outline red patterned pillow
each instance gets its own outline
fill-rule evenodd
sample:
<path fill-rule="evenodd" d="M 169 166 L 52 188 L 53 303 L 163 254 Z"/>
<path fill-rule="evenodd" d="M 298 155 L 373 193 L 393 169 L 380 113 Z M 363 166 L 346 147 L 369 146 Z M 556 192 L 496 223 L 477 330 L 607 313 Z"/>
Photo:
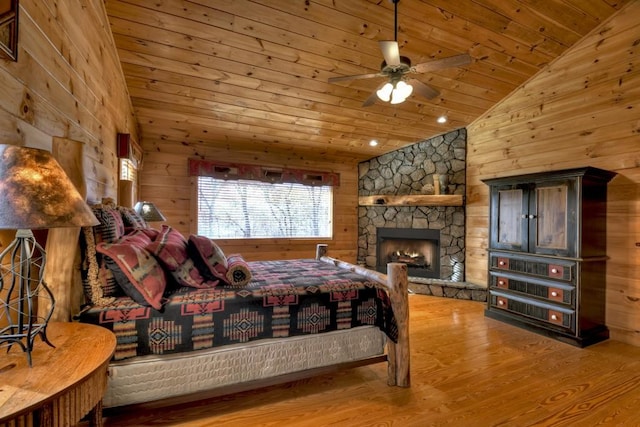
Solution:
<path fill-rule="evenodd" d="M 148 237 L 149 237 L 150 241 L 155 241 L 159 235 L 161 231 L 153 228 L 146 228 L 138 230 L 141 232 Z"/>
<path fill-rule="evenodd" d="M 96 245 L 96 250 L 104 255 L 107 266 L 112 271 L 115 278 L 126 294 L 139 304 L 150 306 L 158 310 L 162 307 L 163 297 L 166 286 L 166 276 L 161 266 L 151 253 L 143 248 L 152 241 L 143 233 L 138 231 L 124 237 L 115 243 L 109 244 L 103 242 Z"/>
<path fill-rule="evenodd" d="M 214 282 L 204 279 L 196 267 L 192 259 L 189 258 L 187 250 L 188 245 L 187 242 L 179 232 L 166 225 L 163 225 L 159 235 L 147 248 L 163 265 L 167 270 L 177 281 L 180 285 L 198 288 L 212 287 L 218 284 L 218 280 Z"/>
<path fill-rule="evenodd" d="M 221 280 L 226 281 L 226 275 L 228 268 L 227 259 L 221 248 L 209 238 L 204 236 L 190 235 L 188 242 L 188 252 L 202 276 L 209 280 Z"/>

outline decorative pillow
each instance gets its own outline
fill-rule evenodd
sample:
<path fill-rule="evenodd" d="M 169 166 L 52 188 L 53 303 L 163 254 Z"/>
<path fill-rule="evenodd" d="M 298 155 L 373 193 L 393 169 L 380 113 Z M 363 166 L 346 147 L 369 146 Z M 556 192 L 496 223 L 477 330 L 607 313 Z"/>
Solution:
<path fill-rule="evenodd" d="M 103 260 L 104 258 L 102 254 L 97 253 L 95 239 L 94 227 L 82 227 L 80 243 L 82 252 L 82 263 L 81 274 L 84 293 L 87 302 L 95 306 L 105 306 L 114 302 L 115 296 L 112 289 L 118 289 L 121 294 L 123 290 L 118 286 L 112 273 L 106 267 Z"/>
<path fill-rule="evenodd" d="M 100 243 L 96 245 L 96 250 L 100 253 L 104 254 L 107 267 L 112 271 L 115 278 L 126 294 L 139 304 L 153 307 L 158 310 L 162 308 L 163 296 L 167 284 L 165 273 L 156 259 L 143 247 L 152 242 L 144 233 L 139 231 L 126 236 L 115 243 L 110 244 Z"/>
<path fill-rule="evenodd" d="M 140 229 L 145 229 L 149 228 L 148 223 L 144 220 L 140 214 L 136 212 L 133 208 L 121 206 L 116 209 L 120 212 L 125 228 Z"/>
<path fill-rule="evenodd" d="M 252 275 L 248 265 L 245 261 L 240 254 L 232 254 L 227 258 L 228 266 L 228 270 L 226 274 L 226 280 L 231 286 L 235 286 L 240 287 L 245 285 L 250 282 Z"/>
<path fill-rule="evenodd" d="M 113 297 L 122 295 L 122 290 L 106 265 L 102 255 L 95 252 L 95 245 L 102 242 L 112 243 L 124 236 L 124 226 L 121 215 L 112 203 L 105 202 L 91 206 L 92 211 L 101 224 L 91 227 L 83 227 L 82 239 L 83 249 L 85 271 L 82 276 L 85 295 L 92 304 L 100 306 L 107 305 L 113 301 Z"/>
<path fill-rule="evenodd" d="M 202 276 L 208 280 L 221 280 L 226 281 L 226 275 L 228 268 L 227 259 L 221 248 L 212 240 L 204 236 L 190 235 L 188 242 L 188 252 L 190 257 L 198 269 Z"/>
<path fill-rule="evenodd" d="M 150 241 L 155 241 L 160 234 L 160 230 L 159 230 L 152 228 L 144 228 L 138 230 L 143 233 L 148 237 L 150 238 Z"/>
<path fill-rule="evenodd" d="M 108 243 L 112 243 L 124 236 L 125 232 L 122 217 L 117 209 L 104 204 L 98 204 L 91 207 L 92 210 L 97 219 L 100 221 L 99 225 L 93 227 L 96 245 L 102 242 Z"/>
<path fill-rule="evenodd" d="M 218 284 L 218 280 L 214 282 L 204 279 L 196 267 L 192 259 L 189 258 L 187 250 L 188 244 L 182 235 L 167 225 L 163 225 L 159 235 L 155 240 L 146 247 L 163 265 L 181 286 L 188 286 L 196 288 L 201 288 L 212 287 Z"/>
<path fill-rule="evenodd" d="M 104 256 L 100 256 L 100 260 L 98 274 L 98 279 L 102 288 L 102 293 L 104 297 L 114 297 L 123 295 L 123 289 L 119 285 L 116 279 L 113 274 L 113 272 L 106 264 Z"/>

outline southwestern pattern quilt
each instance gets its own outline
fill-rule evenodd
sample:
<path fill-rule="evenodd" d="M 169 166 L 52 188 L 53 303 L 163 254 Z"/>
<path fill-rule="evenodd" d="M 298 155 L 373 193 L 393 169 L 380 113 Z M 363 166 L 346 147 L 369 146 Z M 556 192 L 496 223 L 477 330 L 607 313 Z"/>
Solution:
<path fill-rule="evenodd" d="M 302 259 L 297 260 L 249 262 L 252 279 L 245 287 L 217 286 L 212 288 L 196 289 L 188 287 L 180 287 L 170 294 L 160 310 L 138 304 L 128 297 L 119 297 L 110 305 L 90 308 L 81 314 L 80 321 L 99 325 L 112 330 L 118 339 L 114 360 L 149 354 L 170 354 L 262 339 L 321 333 L 364 325 L 376 325 L 392 340 L 397 341 L 397 327 L 387 294 L 377 283 L 354 273 L 317 260 Z"/>

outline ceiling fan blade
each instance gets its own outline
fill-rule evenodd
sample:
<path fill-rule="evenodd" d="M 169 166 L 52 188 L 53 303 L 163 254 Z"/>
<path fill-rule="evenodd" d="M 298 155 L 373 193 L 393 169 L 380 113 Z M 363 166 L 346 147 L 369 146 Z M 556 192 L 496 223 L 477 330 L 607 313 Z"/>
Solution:
<path fill-rule="evenodd" d="M 412 71 L 416 73 L 423 73 L 446 68 L 452 67 L 456 67 L 471 64 L 472 58 L 467 54 L 462 54 L 454 56 L 435 60 L 419 64 L 412 67 Z"/>
<path fill-rule="evenodd" d="M 386 63 L 387 65 L 392 66 L 400 65 L 400 58 L 399 49 L 397 41 L 379 41 L 379 45 Z"/>
<path fill-rule="evenodd" d="M 363 102 L 362 106 L 365 107 L 367 107 L 373 105 L 376 101 L 378 98 L 376 93 L 375 91 Z"/>
<path fill-rule="evenodd" d="M 414 87 L 413 88 L 415 92 L 426 98 L 430 100 L 435 98 L 439 96 L 440 92 L 433 88 L 416 79 L 409 79 L 407 83 Z"/>
<path fill-rule="evenodd" d="M 383 74 L 379 73 L 370 73 L 372 74 L 368 74 L 356 75 L 346 76 L 332 77 L 328 79 L 329 84 L 330 83 L 334 83 L 344 81 L 361 79 L 365 79 L 379 77 L 384 76 Z"/>

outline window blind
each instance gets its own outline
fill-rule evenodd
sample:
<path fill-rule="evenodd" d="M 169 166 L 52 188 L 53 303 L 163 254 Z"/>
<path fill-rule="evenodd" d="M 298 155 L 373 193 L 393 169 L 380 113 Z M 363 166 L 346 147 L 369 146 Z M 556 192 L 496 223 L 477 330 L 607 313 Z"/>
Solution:
<path fill-rule="evenodd" d="M 198 179 L 198 234 L 212 238 L 332 238 L 332 186 L 314 186 L 295 183 L 271 183 L 249 180 L 225 180 L 201 175 Z"/>

